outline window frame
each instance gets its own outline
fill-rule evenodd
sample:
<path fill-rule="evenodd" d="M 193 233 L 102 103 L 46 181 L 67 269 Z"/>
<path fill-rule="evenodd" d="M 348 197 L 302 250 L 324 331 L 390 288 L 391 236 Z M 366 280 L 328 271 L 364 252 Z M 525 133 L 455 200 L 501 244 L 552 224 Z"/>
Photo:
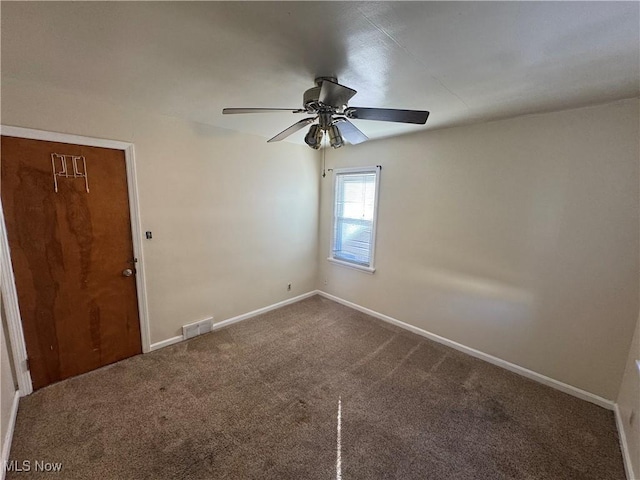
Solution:
<path fill-rule="evenodd" d="M 332 263 L 365 272 L 371 274 L 375 273 L 375 254 L 379 198 L 379 191 L 381 166 L 366 166 L 362 167 L 338 168 L 333 170 L 334 175 L 332 201 L 332 219 L 330 231 L 331 236 L 330 241 L 330 251 L 327 260 Z M 374 210 L 372 221 L 372 230 L 370 246 L 370 262 L 368 266 L 358 263 L 334 257 L 335 238 L 335 234 L 337 215 L 337 188 L 339 176 L 343 174 L 371 174 L 375 174 Z"/>

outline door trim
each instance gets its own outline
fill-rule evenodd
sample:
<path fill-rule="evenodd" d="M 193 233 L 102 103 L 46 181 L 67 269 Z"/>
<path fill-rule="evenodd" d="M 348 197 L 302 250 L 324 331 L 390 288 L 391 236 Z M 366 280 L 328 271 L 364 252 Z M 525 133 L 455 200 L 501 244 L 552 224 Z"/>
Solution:
<path fill-rule="evenodd" d="M 2 297 L 2 301 L 6 318 L 10 349 L 12 354 L 18 388 L 21 396 L 26 395 L 32 392 L 32 383 L 30 372 L 27 367 L 27 361 L 26 346 L 23 333 L 14 276 L 11 266 L 11 262 L 2 206 L 0 201 L 0 285 Z"/>
<path fill-rule="evenodd" d="M 6 136 L 65 143 L 120 150 L 124 151 L 126 168 L 133 249 L 135 257 L 138 261 L 136 265 L 136 284 L 142 348 L 143 353 L 150 352 L 150 330 L 146 290 L 145 269 L 142 244 L 143 234 L 140 217 L 135 162 L 134 144 L 125 142 L 68 134 L 4 125 L 0 125 L 0 134 Z M 1 262 L 0 266 L 2 295 L 6 313 L 11 346 L 18 384 L 21 396 L 30 394 L 33 390 L 30 373 L 27 367 L 27 356 L 17 295 L 11 261 L 2 206 L 0 200 L 0 238 Z"/>

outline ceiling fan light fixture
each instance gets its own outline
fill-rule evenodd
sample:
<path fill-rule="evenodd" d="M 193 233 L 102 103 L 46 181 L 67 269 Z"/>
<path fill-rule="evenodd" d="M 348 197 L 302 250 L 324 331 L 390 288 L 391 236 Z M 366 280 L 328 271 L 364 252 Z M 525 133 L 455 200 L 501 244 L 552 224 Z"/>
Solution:
<path fill-rule="evenodd" d="M 314 149 L 319 149 L 321 145 L 323 134 L 322 130 L 318 124 L 313 124 L 310 128 L 304 140 L 307 145 Z"/>
<path fill-rule="evenodd" d="M 328 131 L 331 147 L 335 148 L 333 149 L 339 148 L 344 145 L 344 141 L 336 124 L 329 126 Z"/>

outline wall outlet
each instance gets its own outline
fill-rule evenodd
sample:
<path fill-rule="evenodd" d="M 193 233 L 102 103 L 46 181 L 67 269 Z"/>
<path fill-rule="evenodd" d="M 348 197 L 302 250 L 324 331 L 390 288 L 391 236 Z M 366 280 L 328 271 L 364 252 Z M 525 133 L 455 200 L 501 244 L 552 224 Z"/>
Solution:
<path fill-rule="evenodd" d="M 287 287 L 287 291 L 291 291 L 292 285 L 291 283 L 288 283 Z"/>
<path fill-rule="evenodd" d="M 183 338 L 188 339 L 206 333 L 211 332 L 212 330 L 213 316 L 208 318 L 200 321 L 185 325 L 182 327 L 183 333 Z"/>

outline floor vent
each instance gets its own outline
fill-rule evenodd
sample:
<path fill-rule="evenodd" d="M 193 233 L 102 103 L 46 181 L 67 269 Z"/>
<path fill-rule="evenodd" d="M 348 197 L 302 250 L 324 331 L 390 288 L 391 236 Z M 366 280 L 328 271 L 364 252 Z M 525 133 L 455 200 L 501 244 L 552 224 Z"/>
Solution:
<path fill-rule="evenodd" d="M 206 333 L 211 332 L 212 328 L 213 316 L 208 318 L 200 321 L 185 325 L 182 327 L 183 333 L 183 337 L 185 340 Z"/>

